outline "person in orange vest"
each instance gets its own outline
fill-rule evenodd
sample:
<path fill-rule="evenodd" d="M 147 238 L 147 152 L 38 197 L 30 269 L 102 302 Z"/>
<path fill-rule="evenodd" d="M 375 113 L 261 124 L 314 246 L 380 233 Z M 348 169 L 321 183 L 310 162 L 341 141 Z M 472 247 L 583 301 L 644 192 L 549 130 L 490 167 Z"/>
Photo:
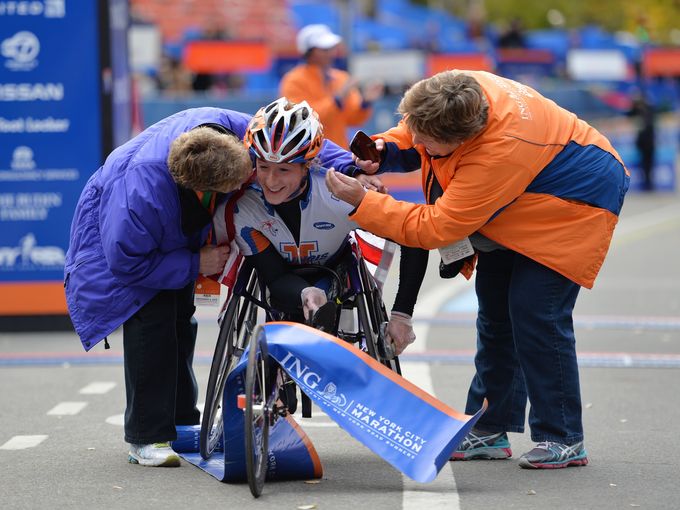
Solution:
<path fill-rule="evenodd" d="M 433 186 L 442 187 L 441 197 L 424 205 L 397 201 L 391 196 L 363 188 L 355 179 L 331 171 L 325 177 L 332 194 L 356 207 L 349 217 L 362 228 L 404 245 L 426 249 L 438 248 L 452 260 L 467 260 L 460 271 L 469 278 L 476 262 L 475 288 L 478 300 L 476 372 L 468 392 L 466 412 L 472 414 L 488 399 L 489 408 L 454 452 L 452 460 L 509 458 L 512 454 L 507 432 L 523 432 L 527 399 L 530 403 L 529 424 L 536 447 L 518 459 L 522 468 L 558 468 L 587 465 L 588 459 L 584 445 L 579 377 L 572 312 L 581 287 L 591 288 L 607 253 L 631 176 L 609 141 L 594 128 L 526 85 L 485 72 L 452 70 L 418 82 L 404 96 L 398 109 L 403 118 L 396 127 L 372 137 L 381 153 L 380 161 L 356 161 L 365 172 L 422 169 L 422 183 L 427 198 Z"/>
<path fill-rule="evenodd" d="M 366 86 L 362 94 L 356 81 L 347 72 L 332 67 L 339 46 L 342 41 L 340 36 L 332 32 L 327 25 L 315 24 L 303 27 L 297 35 L 297 47 L 304 61 L 284 75 L 280 84 L 280 96 L 284 96 L 294 103 L 306 101 L 318 114 L 325 131 L 325 137 L 347 150 L 348 146 L 347 130 L 349 126 L 359 126 L 366 122 L 372 114 L 372 103 L 382 95 L 383 87 L 381 83 L 375 82 Z"/>

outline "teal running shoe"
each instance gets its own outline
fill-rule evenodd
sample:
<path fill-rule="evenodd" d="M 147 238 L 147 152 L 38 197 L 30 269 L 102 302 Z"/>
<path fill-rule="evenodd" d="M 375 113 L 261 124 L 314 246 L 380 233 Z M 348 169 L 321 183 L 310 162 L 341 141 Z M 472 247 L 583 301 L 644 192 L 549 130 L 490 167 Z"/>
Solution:
<path fill-rule="evenodd" d="M 453 453 L 450 460 L 489 460 L 506 459 L 512 456 L 510 445 L 506 432 L 494 433 L 489 433 L 480 431 L 473 428 L 465 437 L 458 447 Z"/>
<path fill-rule="evenodd" d="M 522 455 L 519 460 L 519 466 L 526 469 L 557 469 L 572 466 L 584 466 L 588 464 L 588 460 L 586 451 L 582 442 L 570 445 L 554 442 L 541 442 L 536 445 L 536 447 L 529 452 Z"/>

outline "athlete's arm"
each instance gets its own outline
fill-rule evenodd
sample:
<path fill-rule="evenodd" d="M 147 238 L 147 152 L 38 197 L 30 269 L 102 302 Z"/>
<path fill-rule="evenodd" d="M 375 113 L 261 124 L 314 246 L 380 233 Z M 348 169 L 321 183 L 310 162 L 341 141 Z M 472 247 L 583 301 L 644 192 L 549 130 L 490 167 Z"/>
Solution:
<path fill-rule="evenodd" d="M 301 313 L 301 291 L 310 285 L 305 279 L 293 272 L 291 267 L 271 244 L 264 251 L 248 256 L 248 260 L 252 263 L 260 279 L 269 290 L 273 302 L 278 310 L 287 313 Z"/>
<path fill-rule="evenodd" d="M 320 166 L 324 168 L 332 168 L 346 175 L 353 176 L 360 171 L 359 169 L 353 161 L 352 154 L 331 141 L 326 139 L 318 156 Z"/>
<path fill-rule="evenodd" d="M 399 283 L 397 292 L 392 310 L 412 316 L 422 282 L 424 278 L 427 268 L 429 255 L 429 251 L 424 249 L 401 246 L 401 250 L 399 276 Z"/>

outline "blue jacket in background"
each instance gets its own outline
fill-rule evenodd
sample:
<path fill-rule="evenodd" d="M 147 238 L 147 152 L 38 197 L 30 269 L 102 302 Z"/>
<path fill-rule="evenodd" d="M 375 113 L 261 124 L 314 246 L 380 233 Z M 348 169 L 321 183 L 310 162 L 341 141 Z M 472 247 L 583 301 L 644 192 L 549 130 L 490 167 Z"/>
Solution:
<path fill-rule="evenodd" d="M 198 234 L 187 238 L 182 229 L 182 216 L 177 186 L 169 173 L 167 159 L 172 142 L 181 134 L 202 124 L 213 123 L 222 125 L 243 139 L 250 117 L 246 114 L 218 108 L 196 108 L 182 111 L 158 122 L 112 152 L 101 167 L 90 177 L 82 192 L 75 211 L 70 233 L 70 241 L 65 263 L 65 291 L 69 314 L 85 350 L 89 350 L 121 325 L 163 289 L 181 289 L 197 278 L 200 258 L 199 252 L 207 237 L 211 223 Z M 351 155 L 334 144 L 326 141 L 320 154 L 321 164 L 348 173 L 353 171 Z"/>

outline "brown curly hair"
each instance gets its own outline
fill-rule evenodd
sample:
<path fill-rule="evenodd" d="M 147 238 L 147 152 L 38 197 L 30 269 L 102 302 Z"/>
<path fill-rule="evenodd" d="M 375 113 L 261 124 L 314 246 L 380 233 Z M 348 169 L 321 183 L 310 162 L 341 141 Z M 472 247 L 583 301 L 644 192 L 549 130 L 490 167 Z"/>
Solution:
<path fill-rule="evenodd" d="M 210 127 L 198 127 L 182 134 L 172 142 L 167 162 L 171 174 L 175 182 L 187 188 L 199 191 L 222 191 L 238 189 L 250 176 L 253 170 L 253 165 L 247 150 L 242 141 L 230 133 L 222 133 Z"/>

